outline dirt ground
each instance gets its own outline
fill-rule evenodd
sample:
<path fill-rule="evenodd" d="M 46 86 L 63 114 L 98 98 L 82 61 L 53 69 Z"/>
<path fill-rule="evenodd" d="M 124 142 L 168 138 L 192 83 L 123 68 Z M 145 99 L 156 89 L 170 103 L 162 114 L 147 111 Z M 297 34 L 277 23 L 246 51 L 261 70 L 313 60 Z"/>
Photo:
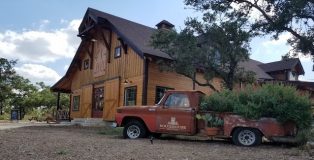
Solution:
<path fill-rule="evenodd" d="M 235 160 L 239 159 L 244 160 L 253 159 L 268 160 L 273 159 L 280 160 L 284 159 L 291 160 L 314 159 L 309 155 L 309 151 L 303 150 L 299 148 L 280 145 L 268 144 L 264 144 L 257 147 L 247 148 L 249 147 L 239 147 L 225 141 L 213 141 L 209 140 L 205 141 L 188 140 L 184 140 L 168 137 L 160 139 L 154 139 L 153 144 L 147 139 L 140 139 L 134 140 L 124 139 L 120 136 L 99 134 L 103 132 L 103 128 L 80 127 L 72 126 L 56 127 L 58 126 L 33 126 L 6 130 L 0 130 L 0 159 L 6 160 L 8 159 L 17 160 L 21 159 L 25 160 L 30 159 L 42 160 L 47 159 L 51 160 L 60 159 L 70 159 L 77 160 L 81 159 L 110 160 L 146 160 L 151 159 L 180 160 L 189 160 L 198 159 L 203 160 L 207 159 L 216 160 L 225 160 L 230 159 Z"/>

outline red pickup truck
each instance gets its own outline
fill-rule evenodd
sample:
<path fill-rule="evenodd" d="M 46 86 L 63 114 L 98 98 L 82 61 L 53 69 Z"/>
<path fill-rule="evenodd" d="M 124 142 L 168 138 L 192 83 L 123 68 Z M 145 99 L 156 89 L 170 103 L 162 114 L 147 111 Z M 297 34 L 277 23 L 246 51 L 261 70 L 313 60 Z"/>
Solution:
<path fill-rule="evenodd" d="M 158 104 L 151 106 L 128 106 L 118 107 L 115 119 L 117 126 L 124 127 L 123 134 L 124 137 L 133 139 L 146 137 L 150 134 L 157 137 L 163 134 L 195 135 L 210 136 L 231 139 L 236 145 L 247 146 L 252 146 L 260 144 L 263 136 L 270 140 L 278 140 L 293 137 L 296 135 L 296 126 L 292 123 L 281 124 L 272 118 L 262 118 L 258 120 L 250 120 L 231 113 L 212 113 L 223 120 L 223 123 L 216 134 L 213 135 L 206 132 L 206 126 L 204 120 L 196 118 L 196 115 L 203 115 L 210 112 L 204 112 L 200 111 L 199 106 L 200 98 L 203 94 L 197 91 L 167 91 Z"/>

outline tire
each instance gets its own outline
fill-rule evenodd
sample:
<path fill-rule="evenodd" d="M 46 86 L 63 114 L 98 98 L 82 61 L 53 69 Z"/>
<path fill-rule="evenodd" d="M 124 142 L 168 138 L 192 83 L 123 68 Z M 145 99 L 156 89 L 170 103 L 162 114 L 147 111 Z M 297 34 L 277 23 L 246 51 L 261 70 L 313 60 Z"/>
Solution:
<path fill-rule="evenodd" d="M 147 132 L 146 128 L 143 123 L 140 122 L 136 120 L 131 120 L 133 121 L 128 122 L 125 126 L 123 130 L 123 137 L 126 138 L 133 139 L 140 138 L 144 138 L 146 136 Z"/>
<path fill-rule="evenodd" d="M 238 128 L 233 132 L 232 137 L 232 139 L 233 143 L 239 146 L 245 146 L 247 147 L 259 145 L 262 141 L 262 136 L 260 132 L 256 129 L 248 128 Z"/>

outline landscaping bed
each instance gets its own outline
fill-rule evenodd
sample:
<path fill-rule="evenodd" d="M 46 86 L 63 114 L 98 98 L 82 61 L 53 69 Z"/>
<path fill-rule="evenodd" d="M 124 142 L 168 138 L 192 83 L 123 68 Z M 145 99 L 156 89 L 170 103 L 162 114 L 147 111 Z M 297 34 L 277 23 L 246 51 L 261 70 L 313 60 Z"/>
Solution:
<path fill-rule="evenodd" d="M 154 139 L 152 145 L 150 139 L 136 139 L 138 140 L 123 139 L 120 133 L 122 130 L 118 128 L 114 130 L 107 128 L 69 126 L 57 127 L 59 126 L 34 126 L 0 131 L 0 153 L 1 159 L 49 159 L 53 160 L 58 159 L 71 159 L 75 160 L 80 159 L 125 159 L 129 160 L 146 159 L 223 159 L 291 159 L 299 160 L 304 159 L 313 159 L 310 155 L 313 150 L 299 148 L 290 146 L 270 144 L 266 144 L 256 147 L 248 148 L 236 146 L 227 141 L 198 140 L 194 139 L 182 139 L 175 136 L 163 136 L 162 139 Z"/>

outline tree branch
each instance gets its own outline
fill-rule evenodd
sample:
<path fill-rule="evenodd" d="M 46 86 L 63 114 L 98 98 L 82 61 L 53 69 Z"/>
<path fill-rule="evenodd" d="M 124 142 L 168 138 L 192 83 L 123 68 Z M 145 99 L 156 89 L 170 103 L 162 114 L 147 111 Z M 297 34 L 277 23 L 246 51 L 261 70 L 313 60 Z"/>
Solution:
<path fill-rule="evenodd" d="M 195 78 L 193 77 L 195 76 L 191 76 L 187 74 L 183 73 L 178 73 L 188 78 L 193 79 L 191 80 L 200 86 L 206 86 L 210 87 L 213 91 L 218 92 L 219 92 L 211 83 L 210 84 L 208 80 L 207 79 L 206 83 L 202 83 L 200 82 Z"/>
<path fill-rule="evenodd" d="M 257 5 L 257 3 L 253 3 L 247 0 L 234 0 L 237 1 L 239 3 L 248 3 L 246 4 L 250 5 L 259 11 L 265 18 L 269 23 L 274 24 L 275 24 L 273 20 L 268 16 L 266 12 Z M 299 34 L 291 28 L 284 26 L 282 26 L 282 30 L 283 29 L 289 32 L 294 36 L 300 40 L 303 41 L 308 41 L 307 39 Z M 313 52 L 310 54 L 314 55 L 314 47 L 312 43 L 308 43 L 311 44 L 312 44 L 311 47 L 310 51 Z"/>

